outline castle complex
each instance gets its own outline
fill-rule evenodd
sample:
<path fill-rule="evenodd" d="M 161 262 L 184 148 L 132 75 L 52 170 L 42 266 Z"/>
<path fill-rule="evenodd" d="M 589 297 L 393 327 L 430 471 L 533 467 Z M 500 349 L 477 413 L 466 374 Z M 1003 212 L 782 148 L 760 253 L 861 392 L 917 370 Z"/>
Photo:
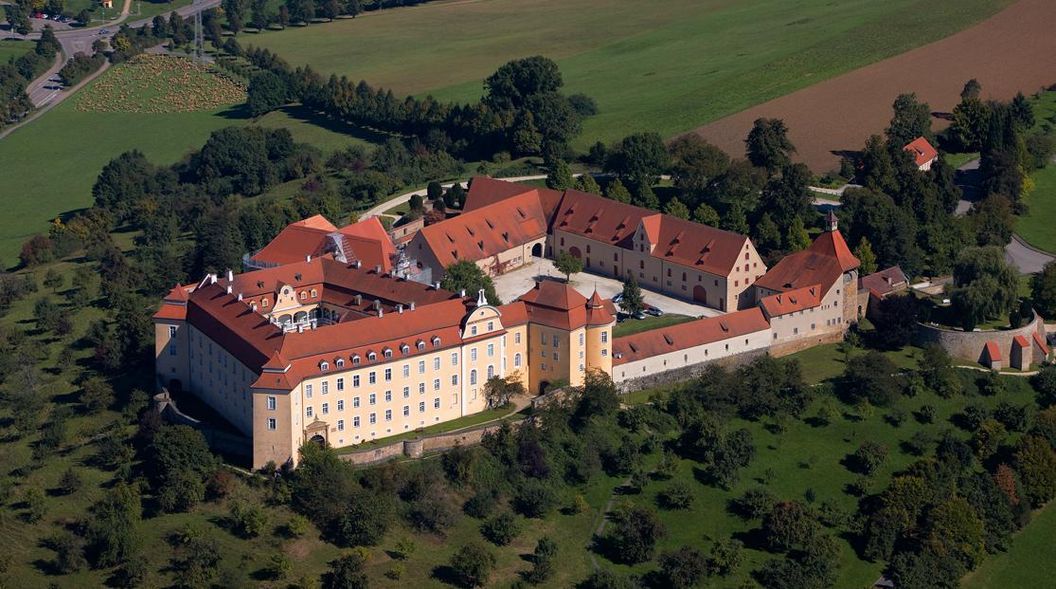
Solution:
<path fill-rule="evenodd" d="M 643 387 L 658 375 L 760 354 L 781 355 L 824 342 L 838 341 L 858 315 L 858 261 L 850 252 L 830 214 L 828 229 L 806 250 L 789 255 L 767 271 L 749 238 L 571 190 L 564 193 L 476 178 L 462 215 L 428 226 L 408 241 L 404 255 L 415 259 L 411 274 L 427 273 L 428 280 L 414 281 L 383 263 L 363 264 L 369 249 L 345 240 L 346 232 L 317 217 L 291 226 L 260 252 L 248 257 L 259 270 L 207 276 L 198 283 L 173 287 L 155 315 L 156 371 L 160 385 L 195 394 L 252 441 L 252 465 L 296 463 L 298 448 L 307 441 L 345 447 L 460 418 L 486 409 L 485 384 L 492 376 L 519 380 L 532 395 L 558 384 L 580 385 L 588 369 L 604 371 L 625 390 Z M 467 258 L 494 275 L 559 251 L 583 258 L 587 271 L 619 277 L 636 276 L 644 287 L 731 312 L 614 339 L 615 306 L 595 293 L 588 298 L 563 282 L 544 280 L 510 303 L 491 306 L 482 293 L 451 293 L 436 284 L 446 265 Z"/>

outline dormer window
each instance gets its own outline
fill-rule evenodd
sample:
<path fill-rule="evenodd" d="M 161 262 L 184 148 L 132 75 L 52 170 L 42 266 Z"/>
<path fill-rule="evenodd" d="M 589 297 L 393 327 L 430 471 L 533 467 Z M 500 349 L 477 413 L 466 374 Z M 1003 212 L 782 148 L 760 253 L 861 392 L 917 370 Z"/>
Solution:
<path fill-rule="evenodd" d="M 426 347 L 426 345 L 424 341 L 419 340 L 416 345 L 418 351 L 423 352 L 421 351 L 425 351 Z"/>
<path fill-rule="evenodd" d="M 307 294 L 304 290 L 299 293 L 300 299 L 304 300 L 307 299 Z"/>
<path fill-rule="evenodd" d="M 318 294 L 316 289 L 311 289 L 310 294 L 312 298 L 317 298 Z"/>
<path fill-rule="evenodd" d="M 327 372 L 329 369 L 329 363 L 323 360 L 320 364 L 320 370 L 323 372 Z"/>
<path fill-rule="evenodd" d="M 342 358 L 337 358 L 335 361 L 335 366 L 340 369 L 344 367 L 345 363 L 344 359 Z"/>
<path fill-rule="evenodd" d="M 385 348 L 383 351 L 383 356 L 386 358 L 391 358 L 392 356 L 392 349 L 390 348 Z"/>
<path fill-rule="evenodd" d="M 376 361 L 377 356 L 375 355 L 377 354 L 372 351 L 367 354 L 367 357 L 368 361 L 372 362 Z"/>
<path fill-rule="evenodd" d="M 410 348 L 408 345 L 404 344 L 401 347 L 401 353 L 405 354 L 409 354 L 410 352 Z"/>
<path fill-rule="evenodd" d="M 264 308 L 268 307 L 269 303 L 269 302 L 266 298 L 261 300 L 261 307 Z"/>
<path fill-rule="evenodd" d="M 360 365 L 361 360 L 360 356 L 358 354 L 351 356 L 352 366 L 356 366 Z"/>
<path fill-rule="evenodd" d="M 436 348 L 440 347 L 441 341 L 439 337 L 434 336 L 431 341 L 434 348 Z"/>

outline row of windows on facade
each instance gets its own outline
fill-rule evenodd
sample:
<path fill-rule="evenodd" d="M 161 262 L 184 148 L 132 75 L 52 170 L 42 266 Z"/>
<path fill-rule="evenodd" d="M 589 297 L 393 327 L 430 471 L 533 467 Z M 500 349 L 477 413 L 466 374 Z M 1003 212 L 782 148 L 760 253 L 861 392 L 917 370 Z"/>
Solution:
<path fill-rule="evenodd" d="M 277 429 L 277 418 L 267 418 L 267 429 L 273 431 Z M 369 424 L 377 424 L 377 413 L 372 412 L 367 417 Z M 337 431 L 344 431 L 345 427 L 345 419 L 339 419 L 336 423 Z M 360 416 L 352 416 L 352 426 L 356 428 L 360 427 Z M 385 421 L 392 421 L 392 409 L 387 409 L 384 413 L 384 417 Z M 425 413 L 427 404 L 423 401 L 418 403 L 418 409 L 419 413 Z M 405 405 L 402 409 L 402 413 L 404 417 L 410 416 L 410 405 Z M 434 409 L 440 409 L 440 398 L 438 397 L 433 399 L 433 405 Z M 306 417 L 313 417 L 312 407 L 306 407 Z M 328 414 L 328 404 L 323 404 L 322 409 L 322 414 Z"/>
<path fill-rule="evenodd" d="M 478 372 L 475 368 L 469 371 L 470 386 L 478 384 Z M 305 398 L 312 398 L 315 389 L 313 383 L 305 383 Z M 345 378 L 336 378 L 336 391 L 345 391 Z M 325 380 L 320 383 L 320 392 L 324 395 L 328 394 L 330 382 Z M 491 379 L 495 374 L 495 365 L 488 365 L 486 369 L 486 378 Z M 361 386 L 360 376 L 355 374 L 352 378 L 352 388 Z M 521 354 L 515 354 L 514 363 L 515 367 L 521 367 Z M 441 380 L 437 378 L 433 380 L 433 390 L 440 390 Z M 368 384 L 376 384 L 375 372 L 368 375 Z M 458 374 L 450 376 L 452 386 L 458 386 Z M 419 393 L 425 393 L 426 382 L 418 382 Z M 391 381 L 391 370 L 386 370 L 386 381 Z M 403 387 L 405 397 L 409 396 L 409 387 Z M 370 396 L 372 400 L 375 394 L 371 392 Z M 386 396 L 391 395 L 391 391 L 387 391 Z"/>
<path fill-rule="evenodd" d="M 361 357 L 357 354 L 352 354 L 351 359 L 352 366 L 357 366 L 361 364 Z M 345 360 L 342 358 L 337 358 L 333 363 L 338 370 L 345 367 Z M 327 372 L 330 368 L 330 363 L 324 360 L 319 363 L 320 371 Z M 386 348 L 382 350 L 383 358 L 390 358 L 394 355 L 392 348 Z M 489 357 L 494 356 L 495 349 L 493 343 L 487 345 L 487 353 Z M 367 360 L 371 362 L 378 360 L 375 352 L 370 351 L 367 355 Z M 426 346 L 424 341 L 419 340 L 416 345 L 419 352 L 425 351 Z M 440 337 L 434 337 L 432 341 L 433 347 L 437 349 L 441 344 Z M 403 354 L 410 354 L 410 346 L 404 343 L 400 349 Z M 472 347 L 470 351 L 472 361 L 477 360 L 477 347 Z M 452 353 L 452 365 L 457 365 L 458 359 L 457 353 Z M 516 345 L 521 342 L 520 333 L 515 333 L 514 338 Z M 440 363 L 439 358 L 434 358 L 434 369 L 439 369 Z M 419 361 L 419 371 L 424 373 L 424 361 Z M 471 335 L 477 335 L 477 326 L 471 326 Z M 489 321 L 488 326 L 489 331 L 493 330 L 493 324 Z M 404 369 L 406 374 L 407 366 L 405 365 Z"/>

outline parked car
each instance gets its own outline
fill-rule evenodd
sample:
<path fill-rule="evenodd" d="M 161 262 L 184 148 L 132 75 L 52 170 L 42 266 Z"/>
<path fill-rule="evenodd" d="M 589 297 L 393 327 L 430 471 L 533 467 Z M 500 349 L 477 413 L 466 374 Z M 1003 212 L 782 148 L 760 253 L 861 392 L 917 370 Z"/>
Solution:
<path fill-rule="evenodd" d="M 650 305 L 646 305 L 644 309 L 644 313 L 655 317 L 659 317 L 663 315 L 663 311 L 656 307 Z"/>
<path fill-rule="evenodd" d="M 634 312 L 633 317 L 634 319 L 641 320 L 645 319 L 646 317 L 645 313 L 641 311 L 639 311 L 635 313 Z"/>
<path fill-rule="evenodd" d="M 622 301 L 624 297 L 622 292 L 617 294 L 611 299 L 613 303 L 618 304 Z"/>

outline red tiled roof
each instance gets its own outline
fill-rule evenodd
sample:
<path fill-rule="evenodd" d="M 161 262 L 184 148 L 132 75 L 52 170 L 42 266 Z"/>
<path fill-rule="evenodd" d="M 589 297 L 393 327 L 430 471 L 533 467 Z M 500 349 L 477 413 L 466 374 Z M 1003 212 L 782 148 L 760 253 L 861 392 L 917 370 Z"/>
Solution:
<path fill-rule="evenodd" d="M 187 302 L 189 299 L 189 294 L 194 286 L 184 286 L 177 284 L 164 298 L 161 306 L 157 312 L 153 315 L 153 319 L 184 320 L 186 317 Z"/>
<path fill-rule="evenodd" d="M 513 326 L 526 324 L 528 320 L 526 305 L 520 301 L 515 301 L 511 303 L 497 307 L 500 313 L 503 326 L 508 328 Z"/>
<path fill-rule="evenodd" d="M 935 159 L 938 155 L 937 150 L 923 137 L 919 137 L 903 147 L 914 156 L 915 163 L 918 167 L 922 166 Z"/>
<path fill-rule="evenodd" d="M 527 315 L 530 321 L 565 330 L 573 330 L 588 325 L 606 325 L 615 321 L 614 316 L 605 306 L 593 307 L 585 297 L 566 283 L 548 280 L 536 282 L 535 287 L 519 297 L 519 301 L 525 304 Z"/>
<path fill-rule="evenodd" d="M 188 303 L 187 320 L 193 326 L 225 349 L 251 370 L 266 364 L 267 360 L 282 346 L 283 336 L 281 328 L 269 322 L 267 318 L 251 310 L 247 304 L 237 300 L 236 296 L 227 293 L 224 287 L 214 283 L 201 286 L 192 293 Z"/>
<path fill-rule="evenodd" d="M 766 330 L 770 327 L 760 308 L 756 307 L 716 317 L 705 318 L 613 339 L 613 365 L 620 365 L 667 353 L 673 352 Z"/>
<path fill-rule="evenodd" d="M 859 282 L 859 287 L 869 291 L 871 295 L 880 298 L 897 291 L 905 289 L 908 285 L 908 280 L 903 271 L 897 266 L 891 267 L 862 277 Z"/>
<path fill-rule="evenodd" d="M 781 292 L 813 285 L 821 285 L 823 292 L 827 292 L 843 273 L 858 267 L 860 263 L 849 250 L 839 230 L 823 232 L 811 245 L 808 249 L 793 253 L 784 257 L 765 274 L 756 281 L 756 285 L 771 290 Z"/>
<path fill-rule="evenodd" d="M 338 229 L 321 215 L 317 215 L 307 219 L 289 224 L 273 239 L 263 248 L 254 254 L 251 259 L 257 262 L 262 262 L 272 264 L 286 264 L 305 260 L 310 255 L 314 257 L 323 253 L 327 244 L 327 235 Z"/>
<path fill-rule="evenodd" d="M 583 307 L 587 304 L 587 299 L 567 283 L 550 280 L 542 280 L 535 283 L 534 287 L 519 297 L 520 301 L 533 304 L 546 306 L 561 310 L 569 310 L 574 308 Z"/>
<path fill-rule="evenodd" d="M 337 230 L 342 235 L 343 245 L 348 262 L 359 261 L 365 266 L 371 268 L 380 265 L 385 272 L 392 270 L 392 258 L 397 254 L 396 249 L 388 233 L 384 228 L 378 217 L 372 217 L 365 220 L 345 226 Z"/>
<path fill-rule="evenodd" d="M 996 341 L 992 340 L 988 340 L 985 345 L 985 349 L 987 354 L 990 361 L 1001 361 L 1001 355 L 999 347 Z"/>
<path fill-rule="evenodd" d="M 1022 335 L 1016 335 L 1013 339 L 1013 344 L 1021 348 L 1026 348 L 1030 345 L 1026 337 Z"/>
<path fill-rule="evenodd" d="M 446 267 L 460 260 L 478 261 L 546 235 L 546 222 L 538 192 L 533 190 L 459 215 L 424 228 L 419 233 L 426 242 L 441 266 Z"/>
<path fill-rule="evenodd" d="M 780 316 L 815 307 L 821 304 L 822 293 L 820 285 L 816 284 L 782 292 L 765 297 L 760 300 L 760 305 L 768 317 Z"/>
<path fill-rule="evenodd" d="M 1041 334 L 1037 332 L 1032 332 L 1032 338 L 1034 343 L 1042 352 L 1047 357 L 1049 353 L 1049 347 L 1046 342 L 1044 338 Z"/>
<path fill-rule="evenodd" d="M 633 236 L 641 224 L 654 246 L 652 256 L 676 264 L 705 271 L 721 276 L 730 276 L 748 239 L 744 236 L 602 197 L 574 190 L 567 190 L 551 223 L 552 230 L 566 231 L 597 241 L 630 249 Z"/>

